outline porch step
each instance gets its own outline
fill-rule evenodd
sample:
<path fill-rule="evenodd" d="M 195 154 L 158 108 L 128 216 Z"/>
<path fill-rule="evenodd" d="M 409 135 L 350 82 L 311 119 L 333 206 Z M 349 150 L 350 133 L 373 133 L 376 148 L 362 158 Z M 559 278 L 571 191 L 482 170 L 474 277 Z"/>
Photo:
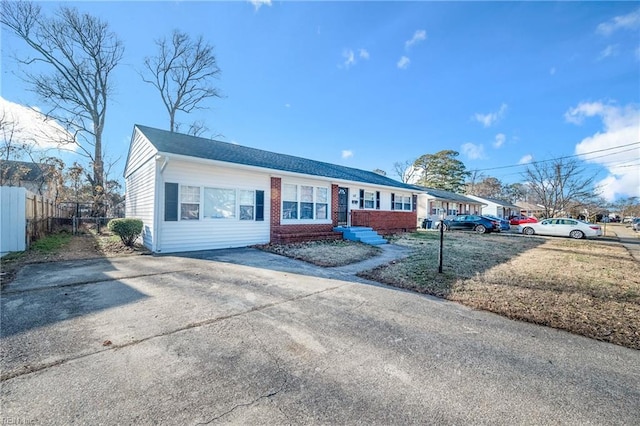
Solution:
<path fill-rule="evenodd" d="M 388 241 L 380 236 L 376 231 L 369 227 L 338 227 L 334 228 L 334 232 L 340 232 L 343 234 L 343 238 L 347 240 L 356 241 L 371 245 L 379 245 L 386 244 Z"/>

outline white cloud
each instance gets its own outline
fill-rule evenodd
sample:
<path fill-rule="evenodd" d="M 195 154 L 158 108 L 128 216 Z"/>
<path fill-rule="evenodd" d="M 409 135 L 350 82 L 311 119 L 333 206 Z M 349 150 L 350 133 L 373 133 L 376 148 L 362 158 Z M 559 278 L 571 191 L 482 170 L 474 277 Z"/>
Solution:
<path fill-rule="evenodd" d="M 532 162 L 533 160 L 533 156 L 530 154 L 526 154 L 519 160 L 518 164 L 527 164 Z"/>
<path fill-rule="evenodd" d="M 14 133 L 10 136 L 4 132 L 0 132 L 0 138 L 11 138 L 12 142 L 29 146 L 34 146 L 42 150 L 58 148 L 61 142 L 68 145 L 64 148 L 74 150 L 78 147 L 73 143 L 73 136 L 66 131 L 59 123 L 54 120 L 46 118 L 36 107 L 30 108 L 12 102 L 0 97 L 0 115 L 5 122 L 9 123 L 10 128 Z"/>
<path fill-rule="evenodd" d="M 343 66 L 348 69 L 349 68 L 353 65 L 355 64 L 355 55 L 352 49 L 345 49 L 342 55 L 344 59 Z"/>
<path fill-rule="evenodd" d="M 358 49 L 357 57 L 353 49 L 344 49 L 342 55 L 344 61 L 340 67 L 344 67 L 344 68 L 348 69 L 356 64 L 358 59 L 368 60 L 370 56 L 369 52 L 365 49 L 360 48 L 362 49 Z"/>
<path fill-rule="evenodd" d="M 257 11 L 264 5 L 270 6 L 272 5 L 272 1 L 270 0 L 249 0 L 251 4 L 253 4 L 255 11 Z"/>
<path fill-rule="evenodd" d="M 342 151 L 341 155 L 343 159 L 345 159 L 353 157 L 354 154 L 353 151 L 349 150 L 342 150 Z"/>
<path fill-rule="evenodd" d="M 640 196 L 640 174 L 637 166 L 629 166 L 629 160 L 640 159 L 640 146 L 622 146 L 640 142 L 640 107 L 631 105 L 624 107 L 609 103 L 595 102 L 584 102 L 566 112 L 565 118 L 569 123 L 581 124 L 585 118 L 599 117 L 603 125 L 603 129 L 584 139 L 576 145 L 575 152 L 584 160 L 588 162 L 602 165 L 610 173 L 607 177 L 596 184 L 600 189 L 604 198 L 610 201 L 614 200 L 617 196 Z"/>
<path fill-rule="evenodd" d="M 466 155 L 468 159 L 472 160 L 477 159 L 482 159 L 486 158 L 484 152 L 484 145 L 478 145 L 471 143 L 466 143 L 461 146 L 461 152 Z"/>
<path fill-rule="evenodd" d="M 472 116 L 472 118 L 480 123 L 485 127 L 489 127 L 504 117 L 508 108 L 507 104 L 503 103 L 500 107 L 498 111 L 486 114 L 477 113 Z"/>
<path fill-rule="evenodd" d="M 402 69 L 407 69 L 410 63 L 410 59 L 408 57 L 404 56 L 403 55 L 397 63 L 397 68 Z"/>
<path fill-rule="evenodd" d="M 500 133 L 499 133 L 495 136 L 495 140 L 493 144 L 493 145 L 495 148 L 499 148 L 504 144 L 506 140 L 506 136 L 504 134 Z"/>
<path fill-rule="evenodd" d="M 290 103 L 286 103 L 284 106 L 286 107 L 284 108 L 290 108 L 291 107 Z"/>
<path fill-rule="evenodd" d="M 413 46 L 413 45 L 425 40 L 427 36 L 425 30 L 416 30 L 413 36 L 410 40 L 405 41 L 405 49 L 408 49 Z"/>
<path fill-rule="evenodd" d="M 606 22 L 599 24 L 596 29 L 597 33 L 605 36 L 609 36 L 614 32 L 621 29 L 634 29 L 640 27 L 640 9 L 639 9 L 626 15 L 617 16 L 613 18 Z"/>
<path fill-rule="evenodd" d="M 597 60 L 601 60 L 611 56 L 617 56 L 619 51 L 618 45 L 609 45 L 603 49 L 600 53 Z"/>

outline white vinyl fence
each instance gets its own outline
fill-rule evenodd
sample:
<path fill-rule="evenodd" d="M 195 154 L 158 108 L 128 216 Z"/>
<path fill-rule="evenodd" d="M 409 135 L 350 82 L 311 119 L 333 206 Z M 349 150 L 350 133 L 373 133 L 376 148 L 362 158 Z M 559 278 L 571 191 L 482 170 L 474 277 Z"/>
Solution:
<path fill-rule="evenodd" d="M 0 186 L 0 257 L 10 252 L 26 250 L 29 246 L 30 242 L 34 241 L 50 232 L 52 228 L 52 218 L 56 217 L 59 212 L 53 202 L 30 192 L 22 187 L 14 187 Z"/>
<path fill-rule="evenodd" d="M 26 198 L 27 192 L 25 188 L 19 187 L 12 187 L 2 186 L 0 189 L 0 256 L 3 256 L 12 251 L 24 251 L 26 248 Z"/>

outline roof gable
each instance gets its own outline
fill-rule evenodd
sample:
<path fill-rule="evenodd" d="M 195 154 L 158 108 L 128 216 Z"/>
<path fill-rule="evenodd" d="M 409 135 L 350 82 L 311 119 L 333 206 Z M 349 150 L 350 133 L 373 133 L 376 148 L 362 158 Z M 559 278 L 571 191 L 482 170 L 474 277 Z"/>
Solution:
<path fill-rule="evenodd" d="M 136 125 L 136 127 L 160 153 L 175 154 L 198 158 L 251 166 L 274 170 L 289 172 L 383 186 L 400 188 L 409 191 L 415 191 L 414 187 L 373 172 L 272 152 L 214 140 L 187 135 L 153 128 L 140 125 Z"/>
<path fill-rule="evenodd" d="M 503 207 L 514 208 L 520 208 L 509 201 L 493 198 L 477 196 L 473 196 L 478 199 L 496 204 Z"/>
<path fill-rule="evenodd" d="M 448 191 L 444 190 L 424 187 L 414 186 L 415 189 L 426 194 L 431 196 L 435 198 L 450 201 L 459 202 L 472 204 L 483 203 L 463 195 Z"/>

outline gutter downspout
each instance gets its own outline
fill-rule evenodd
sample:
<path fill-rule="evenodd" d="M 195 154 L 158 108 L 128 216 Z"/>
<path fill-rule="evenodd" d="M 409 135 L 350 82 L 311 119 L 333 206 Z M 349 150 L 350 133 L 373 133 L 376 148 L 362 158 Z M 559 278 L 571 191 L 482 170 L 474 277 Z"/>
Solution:
<path fill-rule="evenodd" d="M 154 197 L 154 236 L 152 246 L 152 251 L 155 253 L 161 253 L 161 232 L 160 228 L 161 218 L 160 210 L 161 205 L 160 201 L 162 190 L 163 179 L 162 178 L 162 174 L 168 163 L 168 157 L 157 154 L 155 158 L 156 162 L 155 184 Z"/>

